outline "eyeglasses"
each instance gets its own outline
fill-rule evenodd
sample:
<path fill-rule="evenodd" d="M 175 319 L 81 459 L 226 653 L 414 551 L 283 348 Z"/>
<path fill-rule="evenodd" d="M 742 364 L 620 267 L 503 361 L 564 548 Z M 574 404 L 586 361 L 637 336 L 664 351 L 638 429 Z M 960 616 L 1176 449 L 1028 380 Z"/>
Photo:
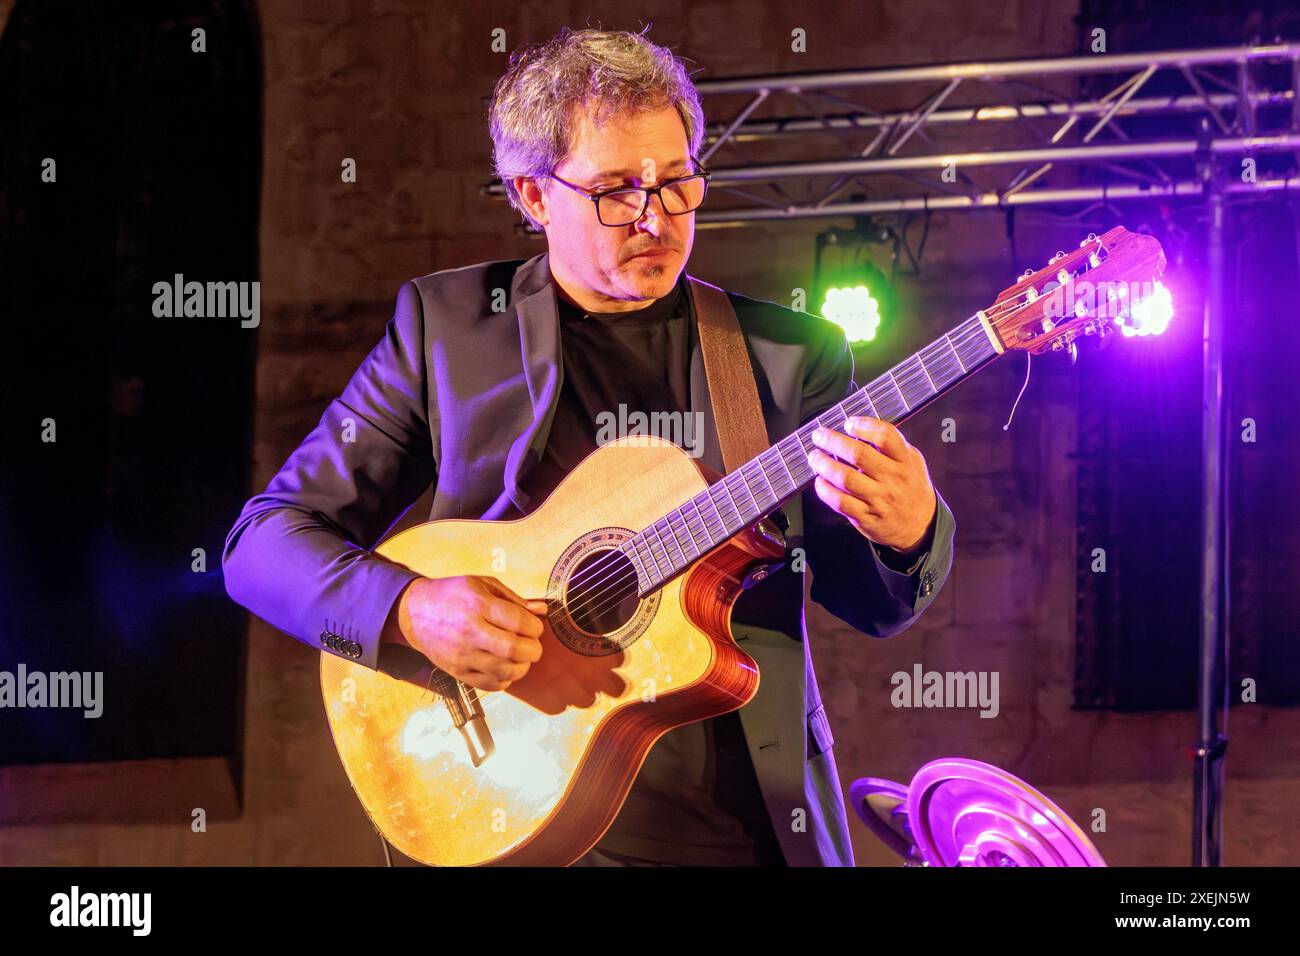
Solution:
<path fill-rule="evenodd" d="M 710 173 L 708 171 L 668 180 L 654 187 L 621 187 L 594 193 L 552 174 L 549 177 L 591 200 L 595 205 L 598 220 L 605 226 L 624 226 L 638 221 L 645 212 L 651 195 L 658 195 L 665 212 L 675 216 L 694 211 L 704 202 Z"/>

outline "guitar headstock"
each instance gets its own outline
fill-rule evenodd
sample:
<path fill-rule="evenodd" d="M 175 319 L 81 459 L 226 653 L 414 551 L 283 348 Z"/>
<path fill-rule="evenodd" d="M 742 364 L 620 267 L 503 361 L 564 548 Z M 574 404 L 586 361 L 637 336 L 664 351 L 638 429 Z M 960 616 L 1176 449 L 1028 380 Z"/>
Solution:
<path fill-rule="evenodd" d="M 1133 307 L 1158 295 L 1166 261 L 1160 242 L 1153 237 L 1134 233 L 1116 226 L 1099 237 L 1091 233 L 1076 249 L 1053 257 L 1045 268 L 1024 274 L 1015 284 L 1004 291 L 984 313 L 1005 349 L 1023 349 L 1033 354 L 1074 348 L 1073 341 L 1082 335 L 1104 336 L 1118 327 L 1134 327 Z"/>

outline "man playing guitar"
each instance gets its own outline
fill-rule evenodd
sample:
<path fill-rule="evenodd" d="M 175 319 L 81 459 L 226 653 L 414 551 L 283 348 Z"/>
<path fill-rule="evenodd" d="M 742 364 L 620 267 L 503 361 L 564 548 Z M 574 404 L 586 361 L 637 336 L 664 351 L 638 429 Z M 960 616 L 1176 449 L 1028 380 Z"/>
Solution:
<path fill-rule="evenodd" d="M 389 331 L 264 492 L 249 501 L 227 539 L 223 563 L 230 596 L 269 622 L 314 647 L 378 668 L 389 644 L 411 647 L 458 681 L 482 691 L 505 691 L 541 658 L 544 603 L 483 574 L 431 579 L 369 552 L 382 533 L 432 483 L 435 518 L 515 519 L 535 508 L 600 442 L 597 418 L 623 407 L 647 415 L 686 416 L 703 410 L 692 369 L 699 352 L 691 293 L 683 274 L 694 240 L 694 212 L 704 200 L 708 177 L 696 160 L 705 132 L 700 100 L 680 60 L 639 34 L 566 29 L 550 40 L 516 52 L 494 92 L 489 115 L 495 163 L 513 206 L 546 234 L 547 253 L 532 259 L 481 263 L 404 283 Z M 614 823 L 579 865 L 853 865 L 844 809 L 802 621 L 805 601 L 802 567 L 783 570 L 736 607 L 737 628 L 749 621 L 754 644 L 772 647 L 758 696 L 739 711 L 677 727 L 655 743 Z M 856 416 L 840 431 L 818 435 L 809 461 L 817 480 L 783 508 L 789 540 L 798 543 L 813 574 L 811 598 L 865 634 L 884 638 L 905 629 L 934 598 L 951 566 L 953 516 L 932 485 L 924 458 L 891 423 Z M 767 430 L 778 438 L 855 390 L 851 353 L 839 328 L 818 318 L 728 292 L 753 362 Z M 524 425 L 534 429 L 538 452 L 519 466 L 506 447 Z M 529 384 L 540 374 L 561 383 L 542 408 Z M 535 339 L 529 316 L 558 332 L 553 354 Z"/>

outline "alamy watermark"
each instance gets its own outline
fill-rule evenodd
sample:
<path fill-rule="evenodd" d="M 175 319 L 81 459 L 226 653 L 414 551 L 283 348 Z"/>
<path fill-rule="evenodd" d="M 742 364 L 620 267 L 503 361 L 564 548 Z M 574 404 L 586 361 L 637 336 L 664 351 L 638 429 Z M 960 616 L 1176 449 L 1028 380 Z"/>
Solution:
<path fill-rule="evenodd" d="M 620 403 L 617 412 L 603 411 L 596 415 L 596 444 L 602 446 L 622 438 L 651 436 L 680 445 L 692 459 L 700 457 L 703 451 L 704 420 L 702 411 L 690 412 L 651 412 L 629 411 L 625 403 Z M 637 446 L 637 442 L 633 441 L 626 444 Z"/>
<path fill-rule="evenodd" d="M 894 686 L 891 696 L 891 704 L 897 708 L 942 708 L 959 709 L 980 707 L 980 718 L 995 718 L 999 712 L 999 672 L 953 672 L 923 671 L 921 664 L 916 663 L 911 673 L 900 671 L 891 675 L 890 681 Z"/>
<path fill-rule="evenodd" d="M 205 282 L 185 281 L 182 274 L 176 273 L 172 282 L 160 281 L 153 285 L 153 316 L 160 318 L 178 318 L 182 317 L 215 318 L 240 317 L 242 328 L 256 328 L 260 323 L 260 281 Z"/>
<path fill-rule="evenodd" d="M 85 718 L 98 719 L 103 711 L 103 672 L 59 672 L 29 671 L 24 663 L 19 663 L 15 672 L 0 669 L 0 708 L 60 708 L 83 709 Z"/>
<path fill-rule="evenodd" d="M 1095 283 L 1088 280 L 1074 281 L 1062 287 L 1053 280 L 1048 282 L 1039 294 L 1045 300 L 1043 304 L 1044 315 L 1052 320 L 1071 317 L 1124 320 L 1131 318 L 1133 306 L 1155 299 L 1160 283 L 1152 282 L 1105 281 Z"/>
<path fill-rule="evenodd" d="M 130 927 L 134 936 L 148 936 L 151 931 L 151 912 L 152 894 L 148 892 L 97 893 L 81 891 L 80 886 L 72 885 L 68 893 L 56 893 L 51 898 L 50 925 L 54 927 Z"/>

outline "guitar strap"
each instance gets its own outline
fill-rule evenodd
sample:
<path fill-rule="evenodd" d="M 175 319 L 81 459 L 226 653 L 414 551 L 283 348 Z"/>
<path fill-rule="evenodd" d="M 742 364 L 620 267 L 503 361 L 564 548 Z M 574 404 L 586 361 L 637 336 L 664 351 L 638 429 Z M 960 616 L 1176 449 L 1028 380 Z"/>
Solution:
<path fill-rule="evenodd" d="M 688 275 L 689 285 L 695 310 L 701 351 L 725 470 L 728 474 L 767 449 L 769 444 L 752 366 L 736 314 L 725 291 Z"/>

